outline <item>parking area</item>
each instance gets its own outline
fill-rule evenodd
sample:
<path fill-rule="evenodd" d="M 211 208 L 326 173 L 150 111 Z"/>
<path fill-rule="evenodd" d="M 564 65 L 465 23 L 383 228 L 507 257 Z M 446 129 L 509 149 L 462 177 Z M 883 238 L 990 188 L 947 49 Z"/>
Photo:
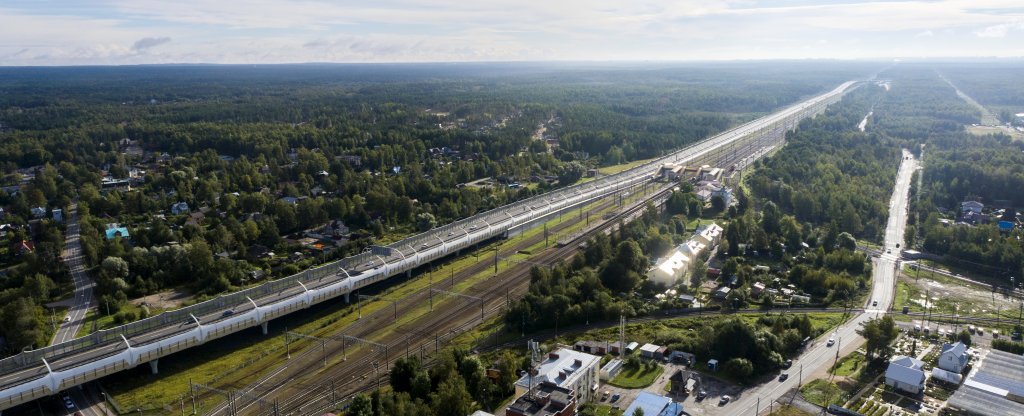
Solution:
<path fill-rule="evenodd" d="M 688 414 L 693 415 L 730 415 L 730 404 L 720 405 L 722 395 L 729 395 L 732 399 L 742 392 L 742 388 L 734 384 L 709 376 L 701 374 L 701 386 L 698 390 L 702 389 L 708 394 L 702 399 L 697 399 L 697 392 L 684 396 L 674 395 L 669 392 L 670 384 L 670 377 L 678 370 L 688 371 L 686 366 L 677 364 L 663 364 L 664 368 L 661 375 L 656 379 L 652 385 L 642 389 L 625 389 L 605 384 L 601 385 L 600 390 L 602 394 L 599 403 L 623 410 L 629 407 L 639 393 L 645 391 L 666 396 L 677 402 L 682 403 Z M 609 393 L 606 399 L 602 396 L 605 390 Z M 617 394 L 619 396 L 617 400 L 613 400 Z"/>

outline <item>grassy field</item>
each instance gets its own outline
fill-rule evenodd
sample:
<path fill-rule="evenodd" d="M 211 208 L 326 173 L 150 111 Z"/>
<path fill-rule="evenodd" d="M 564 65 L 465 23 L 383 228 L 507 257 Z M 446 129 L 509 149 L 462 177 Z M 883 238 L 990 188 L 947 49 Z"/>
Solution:
<path fill-rule="evenodd" d="M 982 136 L 992 134 L 1002 134 L 1010 136 L 1013 140 L 1024 140 L 1024 133 L 1014 130 L 1002 127 L 980 126 L 967 126 L 967 131 L 974 135 Z"/>
<path fill-rule="evenodd" d="M 842 405 L 848 399 L 846 392 L 841 389 L 835 384 L 823 379 L 815 379 L 802 387 L 801 392 L 805 400 L 823 407 L 833 404 Z"/>
<path fill-rule="evenodd" d="M 844 357 L 837 364 L 837 365 L 830 369 L 831 373 L 837 376 L 852 376 L 857 373 L 861 369 L 865 362 L 865 357 L 857 351 Z"/>
<path fill-rule="evenodd" d="M 82 326 L 76 334 L 76 338 L 84 336 L 96 331 L 93 330 L 99 330 L 111 328 L 121 324 L 115 323 L 112 315 L 98 315 L 98 308 L 88 310 Z M 120 309 L 123 311 L 130 311 L 138 318 L 142 312 L 142 308 L 131 303 L 127 303 Z M 150 317 L 160 314 L 165 309 L 157 308 L 149 308 Z M 101 309 L 104 306 L 100 305 Z"/>
<path fill-rule="evenodd" d="M 188 354 L 173 356 L 161 361 L 160 375 L 154 377 L 143 371 L 131 371 L 105 382 L 115 399 L 127 408 L 157 408 L 174 403 L 188 391 L 188 382 L 235 388 L 245 386 L 281 363 L 285 355 L 282 329 L 319 336 L 335 333 L 356 321 L 355 308 L 338 302 L 316 307 L 308 313 L 298 313 L 280 318 L 271 323 L 271 335 L 263 338 L 239 334 L 221 339 L 214 343 L 190 350 Z M 543 227 L 539 226 L 511 239 L 494 242 L 454 259 L 430 272 L 399 282 L 381 292 L 376 300 L 364 301 L 360 308 L 365 316 L 383 308 L 392 308 L 392 299 L 400 299 L 427 287 L 436 279 L 444 279 L 481 261 L 491 261 L 494 248 L 504 248 L 519 240 L 543 233 Z M 494 275 L 493 269 L 488 269 L 446 289 L 455 292 L 461 292 Z M 461 339 L 466 344 L 500 331 L 500 320 L 495 320 Z M 408 323 L 429 312 L 429 304 L 424 304 L 399 318 L 398 324 Z M 585 223 L 577 223 L 551 235 L 550 244 L 554 244 L 561 237 L 578 231 L 584 227 Z M 514 254 L 499 263 L 499 271 L 515 266 L 514 261 L 530 259 L 530 254 Z M 307 341 L 292 341 L 293 352 L 310 346 Z M 574 218 L 569 215 L 547 221 L 549 227 Z M 542 241 L 523 251 L 537 252 L 545 246 Z M 100 317 L 99 327 L 104 327 L 110 317 Z M 455 301 L 449 298 L 439 300 L 435 299 L 435 303 Z M 592 209 L 600 203 L 596 202 L 583 209 Z M 610 207 L 598 213 L 597 218 L 604 212 L 615 208 Z M 251 329 L 251 334 L 258 334 L 259 329 Z"/>
<path fill-rule="evenodd" d="M 599 404 L 584 404 L 585 408 L 580 410 L 584 410 L 579 414 L 583 414 L 597 416 L 622 416 L 624 411 L 621 409 L 614 409 L 611 405 Z"/>
<path fill-rule="evenodd" d="M 662 374 L 663 370 L 662 366 L 655 363 L 643 363 L 635 368 L 625 368 L 614 378 L 607 383 L 620 388 L 637 389 L 644 388 L 649 386 Z"/>
<path fill-rule="evenodd" d="M 598 172 L 604 175 L 608 175 L 615 174 L 640 165 L 647 163 L 654 159 L 644 159 L 642 160 L 638 160 L 622 164 L 614 165 L 598 168 Z"/>

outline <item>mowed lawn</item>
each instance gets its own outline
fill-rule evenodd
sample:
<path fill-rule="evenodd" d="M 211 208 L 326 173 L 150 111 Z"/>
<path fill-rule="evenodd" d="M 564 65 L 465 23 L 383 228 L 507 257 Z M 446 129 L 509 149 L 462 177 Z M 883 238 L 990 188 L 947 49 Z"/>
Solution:
<path fill-rule="evenodd" d="M 662 366 L 654 363 L 642 363 L 636 367 L 624 367 L 622 371 L 608 383 L 614 386 L 622 388 L 635 389 L 648 387 L 662 374 L 663 370 Z"/>

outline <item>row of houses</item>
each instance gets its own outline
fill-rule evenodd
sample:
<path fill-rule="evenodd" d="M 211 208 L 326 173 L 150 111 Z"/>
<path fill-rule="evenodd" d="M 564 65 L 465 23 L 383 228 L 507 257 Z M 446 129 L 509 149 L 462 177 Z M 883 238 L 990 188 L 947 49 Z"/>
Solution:
<path fill-rule="evenodd" d="M 913 357 L 903 356 L 894 356 L 890 362 L 885 373 L 885 384 L 897 390 L 916 395 L 922 393 L 928 376 L 925 370 L 925 363 Z M 969 356 L 966 345 L 961 342 L 945 343 L 942 347 L 936 368 L 931 369 L 931 375 L 933 379 L 957 385 L 961 379 L 961 374 L 965 369 L 969 360 Z"/>
<path fill-rule="evenodd" d="M 713 222 L 701 229 L 688 241 L 676 247 L 665 256 L 657 260 L 654 265 L 648 271 L 647 276 L 653 282 L 665 286 L 672 286 L 681 282 L 689 284 L 691 265 L 700 260 L 702 255 L 711 251 L 721 240 L 723 228 Z"/>

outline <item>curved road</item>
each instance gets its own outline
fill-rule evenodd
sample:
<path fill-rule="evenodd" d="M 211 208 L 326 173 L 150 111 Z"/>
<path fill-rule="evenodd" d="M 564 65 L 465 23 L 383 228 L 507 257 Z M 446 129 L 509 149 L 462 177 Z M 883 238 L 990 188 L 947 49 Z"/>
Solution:
<path fill-rule="evenodd" d="M 890 203 L 889 216 L 884 237 L 885 252 L 875 259 L 873 267 L 873 283 L 871 295 L 865 310 L 836 329 L 835 333 L 827 336 L 835 339 L 836 345 L 828 347 L 826 342 L 818 342 L 793 361 L 793 367 L 788 370 L 790 376 L 785 382 L 779 382 L 775 379 L 744 391 L 733 403 L 715 409 L 715 413 L 734 415 L 756 415 L 755 411 L 763 411 L 769 403 L 780 398 L 801 382 L 801 373 L 809 382 L 810 376 L 831 366 L 838 355 L 844 355 L 855 351 L 865 340 L 855 332 L 869 319 L 883 316 L 889 309 L 894 298 L 894 287 L 900 264 L 898 245 L 902 245 L 907 219 L 908 197 L 912 174 L 919 168 L 918 162 L 908 151 L 904 150 L 903 159 L 897 174 L 895 187 Z M 877 306 L 871 306 L 871 301 L 878 301 Z M 760 399 L 761 408 L 755 410 Z"/>

